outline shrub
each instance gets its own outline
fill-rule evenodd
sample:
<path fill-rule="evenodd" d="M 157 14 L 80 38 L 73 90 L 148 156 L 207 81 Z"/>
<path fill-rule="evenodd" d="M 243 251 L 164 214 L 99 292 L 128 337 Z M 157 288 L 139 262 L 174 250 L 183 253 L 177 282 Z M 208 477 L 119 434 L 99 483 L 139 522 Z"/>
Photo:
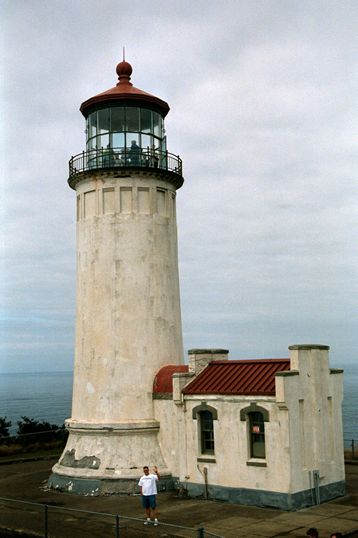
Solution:
<path fill-rule="evenodd" d="M 57 425 L 44 421 L 39 421 L 25 416 L 21 416 L 21 420 L 17 422 L 18 426 L 17 432 L 18 436 L 16 441 L 27 445 L 36 442 L 49 442 L 55 440 L 66 439 L 66 431 L 63 424 L 61 427 Z"/>
<path fill-rule="evenodd" d="M 9 428 L 11 427 L 12 423 L 11 421 L 6 421 L 7 417 L 6 416 L 4 417 L 0 417 L 0 437 L 4 437 L 9 436 Z"/>
<path fill-rule="evenodd" d="M 17 434 L 24 434 L 35 433 L 61 429 L 58 425 L 51 424 L 46 421 L 40 421 L 30 418 L 26 416 L 21 416 L 21 420 L 17 422 L 18 427 Z"/>
<path fill-rule="evenodd" d="M 58 425 L 52 424 L 46 421 L 40 421 L 24 416 L 22 416 L 20 421 L 17 422 L 18 427 L 16 436 L 0 436 L 0 457 L 46 450 L 62 449 L 68 437 L 68 433 L 64 426 L 59 427 Z M 11 422 L 7 421 L 5 416 L 1 423 L 6 430 L 11 426 Z"/>

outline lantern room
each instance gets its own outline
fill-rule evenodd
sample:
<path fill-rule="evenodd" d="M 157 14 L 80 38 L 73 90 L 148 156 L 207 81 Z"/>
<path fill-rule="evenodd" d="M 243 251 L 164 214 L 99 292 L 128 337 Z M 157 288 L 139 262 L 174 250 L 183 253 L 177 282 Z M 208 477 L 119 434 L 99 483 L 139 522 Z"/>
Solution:
<path fill-rule="evenodd" d="M 183 183 L 181 158 L 168 152 L 164 124 L 164 119 L 169 110 L 168 104 L 157 97 L 134 87 L 130 80 L 132 72 L 132 67 L 128 62 L 122 61 L 117 66 L 118 82 L 115 87 L 93 97 L 82 103 L 80 109 L 86 120 L 86 151 L 70 159 L 69 185 L 73 188 L 78 179 L 78 174 L 94 170 L 120 168 L 153 168 L 176 175 L 172 178 L 177 188 Z"/>
<path fill-rule="evenodd" d="M 166 140 L 164 128 L 164 122 L 162 116 L 157 112 L 141 106 L 118 106 L 100 108 L 90 113 L 87 118 L 86 135 L 86 143 L 87 151 L 95 150 L 103 148 L 120 149 L 125 149 L 129 152 L 134 145 L 143 150 L 161 151 L 166 151 Z"/>

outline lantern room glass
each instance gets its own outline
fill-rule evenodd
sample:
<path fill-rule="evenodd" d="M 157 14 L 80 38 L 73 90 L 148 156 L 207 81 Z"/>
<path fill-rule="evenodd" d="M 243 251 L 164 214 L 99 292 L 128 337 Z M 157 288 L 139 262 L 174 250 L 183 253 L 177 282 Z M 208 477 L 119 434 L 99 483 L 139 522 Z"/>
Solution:
<path fill-rule="evenodd" d="M 146 150 L 166 152 L 166 141 L 163 118 L 160 114 L 152 110 L 138 107 L 114 106 L 92 112 L 87 119 L 87 150 L 97 150 L 109 148 L 115 152 L 123 150 L 129 151 L 134 140 L 141 150 Z"/>

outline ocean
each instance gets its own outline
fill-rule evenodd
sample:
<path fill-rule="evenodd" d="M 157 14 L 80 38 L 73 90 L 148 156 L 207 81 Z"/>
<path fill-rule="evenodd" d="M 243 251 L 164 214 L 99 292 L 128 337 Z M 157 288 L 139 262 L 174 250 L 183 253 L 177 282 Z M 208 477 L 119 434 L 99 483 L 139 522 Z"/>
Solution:
<path fill-rule="evenodd" d="M 14 434 L 17 429 L 17 422 L 23 416 L 42 421 L 42 420 L 61 426 L 67 418 L 71 416 L 72 384 L 73 376 L 72 372 L 42 372 L 40 373 L 4 373 L 0 374 L 0 418 L 5 416 L 13 423 L 9 433 Z"/>
<path fill-rule="evenodd" d="M 73 377 L 72 372 L 43 372 L 39 373 L 0 373 L 0 417 L 6 416 L 12 423 L 10 433 L 15 434 L 17 427 L 17 421 L 21 419 L 21 415 L 38 420 L 44 420 L 52 424 L 62 425 L 65 419 L 71 416 L 72 383 Z M 350 447 L 352 438 L 358 442 L 358 366 L 350 364 L 342 367 L 345 371 L 344 382 L 343 423 L 345 447 Z"/>

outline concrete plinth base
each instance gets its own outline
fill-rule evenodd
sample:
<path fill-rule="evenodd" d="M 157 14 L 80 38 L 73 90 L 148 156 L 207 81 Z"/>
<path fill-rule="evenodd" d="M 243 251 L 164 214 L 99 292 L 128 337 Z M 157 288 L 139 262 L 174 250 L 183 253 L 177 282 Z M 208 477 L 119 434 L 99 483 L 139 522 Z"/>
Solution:
<path fill-rule="evenodd" d="M 289 511 L 298 510 L 308 506 L 313 506 L 317 504 L 315 497 L 315 491 L 311 489 L 294 493 L 284 493 L 244 488 L 236 488 L 213 485 L 209 485 L 206 492 L 205 487 L 201 484 L 187 483 L 186 481 L 185 486 L 189 497 L 200 497 L 207 498 L 211 500 L 219 500 L 237 504 L 276 508 Z M 345 482 L 341 481 L 320 487 L 320 503 L 329 501 L 338 497 L 345 495 Z"/>
<path fill-rule="evenodd" d="M 98 495 L 116 493 L 130 494 L 139 492 L 138 481 L 143 472 L 143 466 L 147 464 L 150 468 L 157 466 L 161 476 L 160 488 L 166 490 L 172 487 L 171 471 L 167 467 L 164 461 L 157 438 L 159 424 L 155 421 L 140 421 L 128 423 L 102 424 L 87 423 L 70 420 L 65 423 L 70 434 L 64 451 L 59 461 L 52 469 L 53 473 L 50 477 L 48 483 L 49 487 L 59 490 L 88 495 Z"/>
<path fill-rule="evenodd" d="M 48 481 L 48 486 L 52 489 L 64 492 L 72 493 L 80 495 L 93 496 L 116 494 L 125 494 L 127 495 L 139 493 L 138 481 L 139 477 L 135 479 L 100 479 L 80 478 L 52 473 Z M 161 476 L 160 480 L 157 485 L 158 491 L 169 491 L 174 489 L 174 479 L 170 476 Z"/>

